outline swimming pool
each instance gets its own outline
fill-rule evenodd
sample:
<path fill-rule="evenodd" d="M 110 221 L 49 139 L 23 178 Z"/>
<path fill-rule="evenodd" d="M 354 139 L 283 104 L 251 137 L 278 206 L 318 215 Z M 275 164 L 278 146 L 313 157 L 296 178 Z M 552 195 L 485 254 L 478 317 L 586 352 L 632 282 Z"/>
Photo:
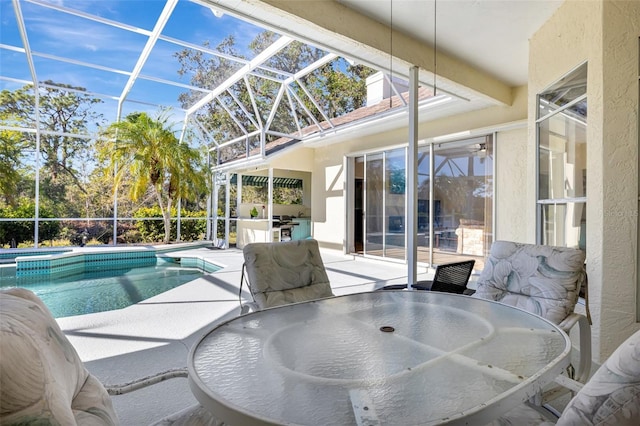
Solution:
<path fill-rule="evenodd" d="M 61 278 L 49 279 L 16 280 L 4 279 L 0 280 L 0 287 L 4 288 L 17 286 L 29 289 L 41 298 L 56 318 L 120 309 L 139 302 L 198 278 L 204 275 L 203 269 L 195 268 L 178 267 L 167 263 L 157 263 L 157 265 L 95 272 L 86 272 Z"/>

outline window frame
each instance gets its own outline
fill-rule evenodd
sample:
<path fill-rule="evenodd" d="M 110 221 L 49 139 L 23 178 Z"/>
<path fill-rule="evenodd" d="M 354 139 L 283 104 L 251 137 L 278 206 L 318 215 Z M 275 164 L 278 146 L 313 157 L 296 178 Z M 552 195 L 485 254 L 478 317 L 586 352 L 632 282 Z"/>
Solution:
<path fill-rule="evenodd" d="M 587 197 L 586 188 L 583 196 L 550 198 L 540 198 L 541 188 L 540 162 L 541 160 L 541 130 L 543 123 L 547 122 L 567 110 L 582 102 L 587 103 L 587 90 L 581 95 L 568 102 L 560 107 L 549 112 L 541 116 L 541 100 L 543 95 L 553 89 L 557 90 L 562 87 L 561 82 L 567 78 L 579 72 L 583 66 L 588 73 L 588 63 L 584 62 L 574 68 L 544 90 L 536 95 L 536 173 L 536 242 L 539 244 L 549 244 L 545 242 L 545 235 L 546 229 L 543 225 L 544 215 L 544 210 L 548 205 L 568 207 L 571 204 L 582 205 L 586 212 Z M 585 129 L 588 125 L 588 114 L 585 124 Z M 587 164 L 585 159 L 585 175 L 587 172 Z M 586 241 L 584 247 L 579 247 L 586 251 Z M 566 233 L 564 240 L 566 246 Z M 584 232 L 586 235 L 586 223 Z"/>

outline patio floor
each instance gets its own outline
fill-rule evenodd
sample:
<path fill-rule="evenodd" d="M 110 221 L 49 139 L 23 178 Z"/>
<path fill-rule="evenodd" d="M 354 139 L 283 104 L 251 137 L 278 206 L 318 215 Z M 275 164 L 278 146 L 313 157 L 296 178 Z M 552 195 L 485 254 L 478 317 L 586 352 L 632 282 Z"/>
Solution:
<path fill-rule="evenodd" d="M 240 249 L 220 250 L 202 248 L 188 251 L 221 264 L 223 269 L 137 304 L 120 310 L 73 317 L 59 318 L 58 322 L 88 368 L 105 385 L 120 384 L 164 370 L 186 367 L 189 350 L 205 332 L 216 324 L 236 316 L 240 313 L 238 295 L 243 256 Z M 406 283 L 407 269 L 405 265 L 359 257 L 348 256 L 336 251 L 322 249 L 321 253 L 334 293 L 339 295 L 372 290 L 388 284 Z M 177 378 L 132 393 L 113 397 L 114 405 L 122 425 L 147 425 L 197 402 L 190 391 L 187 379 Z M 418 269 L 418 279 L 428 279 L 433 275 L 424 269 Z M 244 287 L 243 297 L 246 301 L 251 297 Z"/>

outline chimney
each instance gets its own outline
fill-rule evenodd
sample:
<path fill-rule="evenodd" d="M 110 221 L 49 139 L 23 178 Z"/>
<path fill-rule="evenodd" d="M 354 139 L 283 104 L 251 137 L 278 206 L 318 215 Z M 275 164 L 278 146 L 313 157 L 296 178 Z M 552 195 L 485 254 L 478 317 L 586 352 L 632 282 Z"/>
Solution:
<path fill-rule="evenodd" d="M 385 78 L 383 72 L 378 72 L 366 78 L 367 96 L 367 101 L 366 105 L 369 106 L 375 105 L 383 100 L 395 95 L 395 94 L 387 78 Z M 408 91 L 408 83 L 396 77 L 392 77 L 392 81 L 399 93 L 403 93 Z"/>

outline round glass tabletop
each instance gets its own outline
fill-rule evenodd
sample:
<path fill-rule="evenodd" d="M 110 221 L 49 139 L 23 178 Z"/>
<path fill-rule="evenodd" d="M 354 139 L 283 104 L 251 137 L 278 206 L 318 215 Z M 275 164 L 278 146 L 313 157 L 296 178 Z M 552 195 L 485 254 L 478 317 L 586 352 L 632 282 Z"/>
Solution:
<path fill-rule="evenodd" d="M 490 420 L 532 396 L 568 366 L 571 344 L 565 333 L 545 319 L 513 307 L 472 297 L 425 291 L 380 291 L 348 295 L 264 310 L 239 317 L 215 327 L 192 348 L 189 358 L 190 385 L 197 399 L 222 420 L 231 424 L 368 425 L 380 424 L 409 425 Z"/>

